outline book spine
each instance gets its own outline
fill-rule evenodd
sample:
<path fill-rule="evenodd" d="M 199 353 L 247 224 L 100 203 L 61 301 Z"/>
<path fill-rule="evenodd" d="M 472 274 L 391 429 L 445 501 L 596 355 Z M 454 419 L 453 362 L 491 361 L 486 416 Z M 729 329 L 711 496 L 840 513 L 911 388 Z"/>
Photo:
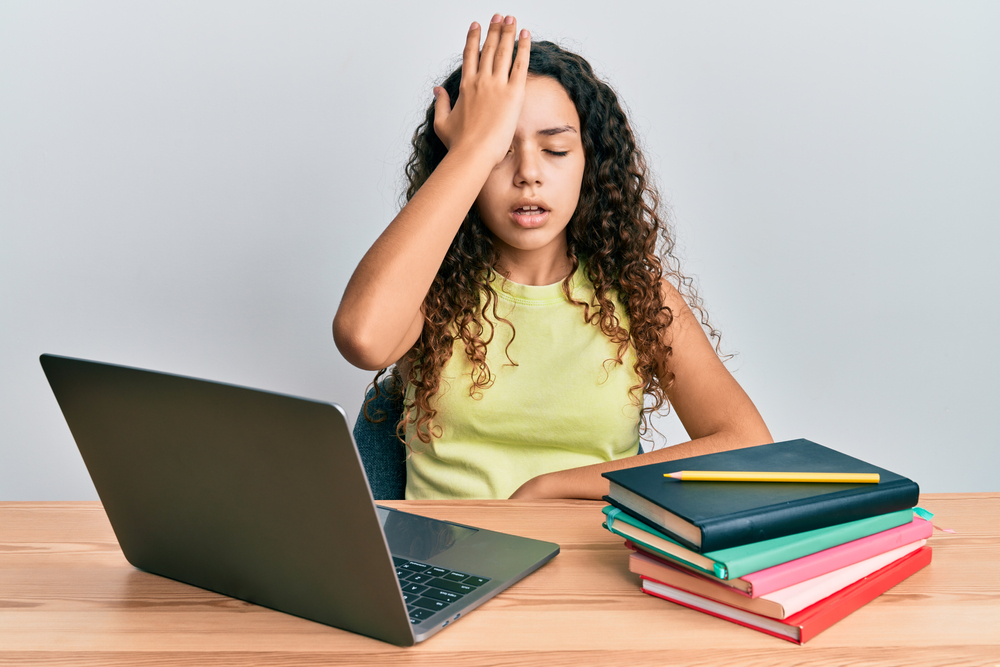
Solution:
<path fill-rule="evenodd" d="M 813 499 L 784 503 L 733 514 L 702 522 L 699 526 L 702 532 L 702 543 L 699 551 L 704 553 L 808 531 L 914 507 L 918 501 L 919 487 L 914 481 L 904 479 L 881 488 L 857 488 Z"/>
<path fill-rule="evenodd" d="M 759 597 L 770 593 L 857 563 L 910 543 L 929 538 L 933 530 L 930 522 L 919 518 L 915 518 L 912 522 L 820 551 L 816 553 L 747 574 L 745 578 L 752 583 L 752 597 Z"/>
<path fill-rule="evenodd" d="M 609 527 L 607 523 L 601 524 L 605 529 L 647 549 L 670 561 L 679 563 L 703 573 L 710 574 L 714 571 L 701 566 L 697 563 L 678 554 L 667 552 L 652 543 L 641 534 L 641 531 L 637 530 L 621 529 L 616 525 Z M 708 560 L 698 554 L 694 554 L 703 560 Z"/>
<path fill-rule="evenodd" d="M 643 515 L 637 511 L 630 508 L 609 496 L 603 496 L 603 500 L 636 520 L 665 535 L 682 546 L 695 552 L 701 552 L 700 547 L 669 529 L 651 518 Z"/>

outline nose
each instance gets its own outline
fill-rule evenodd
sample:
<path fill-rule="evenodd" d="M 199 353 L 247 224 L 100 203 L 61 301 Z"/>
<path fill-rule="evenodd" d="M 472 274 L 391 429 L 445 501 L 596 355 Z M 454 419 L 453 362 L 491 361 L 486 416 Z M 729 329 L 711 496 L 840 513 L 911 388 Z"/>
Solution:
<path fill-rule="evenodd" d="M 514 184 L 519 187 L 535 185 L 540 185 L 542 181 L 542 165 L 537 151 L 521 147 L 514 150 L 515 167 L 514 178 Z"/>

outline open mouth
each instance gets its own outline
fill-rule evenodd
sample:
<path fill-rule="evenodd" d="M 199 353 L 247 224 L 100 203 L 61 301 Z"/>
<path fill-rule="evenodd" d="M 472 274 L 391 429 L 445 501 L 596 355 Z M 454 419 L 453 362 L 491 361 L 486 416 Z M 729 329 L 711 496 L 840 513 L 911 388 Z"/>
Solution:
<path fill-rule="evenodd" d="M 537 226 L 543 223 L 547 217 L 548 211 L 542 207 L 538 206 L 523 206 L 514 209 L 511 213 L 515 223 L 524 227 L 532 227 Z"/>

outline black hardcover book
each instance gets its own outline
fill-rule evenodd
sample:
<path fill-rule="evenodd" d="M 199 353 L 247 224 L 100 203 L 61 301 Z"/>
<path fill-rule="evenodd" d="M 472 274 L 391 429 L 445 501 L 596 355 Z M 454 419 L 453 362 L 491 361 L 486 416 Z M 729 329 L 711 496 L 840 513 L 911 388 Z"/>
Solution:
<path fill-rule="evenodd" d="M 603 473 L 611 482 L 608 502 L 676 539 L 697 552 L 708 552 L 825 527 L 913 507 L 918 502 L 919 486 L 910 479 L 804 439 L 798 439 Z M 662 475 L 686 470 L 788 472 L 878 473 L 881 480 L 876 484 L 736 482 L 679 481 Z"/>

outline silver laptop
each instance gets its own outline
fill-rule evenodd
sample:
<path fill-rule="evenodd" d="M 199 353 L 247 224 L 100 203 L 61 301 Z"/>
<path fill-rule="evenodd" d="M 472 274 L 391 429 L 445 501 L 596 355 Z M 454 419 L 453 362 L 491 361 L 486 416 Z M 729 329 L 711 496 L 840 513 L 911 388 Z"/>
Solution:
<path fill-rule="evenodd" d="M 139 569 L 404 647 L 425 640 L 558 555 L 559 545 L 433 519 L 375 505 L 344 411 L 337 405 L 214 382 L 65 357 L 42 355 L 41 363 L 96 488 L 126 559 Z"/>

